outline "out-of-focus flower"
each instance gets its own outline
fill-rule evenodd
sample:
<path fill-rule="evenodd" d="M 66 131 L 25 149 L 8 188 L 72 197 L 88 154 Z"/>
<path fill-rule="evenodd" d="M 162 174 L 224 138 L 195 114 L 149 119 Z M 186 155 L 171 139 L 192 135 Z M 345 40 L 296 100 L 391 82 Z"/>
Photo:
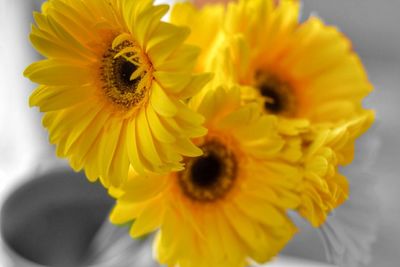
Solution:
<path fill-rule="evenodd" d="M 165 172 L 182 169 L 182 156 L 199 156 L 202 152 L 189 139 L 205 135 L 205 129 L 201 127 L 204 119 L 188 108 L 184 101 L 196 93 L 210 78 L 206 75 L 192 75 L 199 48 L 183 44 L 189 33 L 188 28 L 178 27 L 160 20 L 168 10 L 168 5 L 153 6 L 153 1 L 105 0 L 72 1 L 62 0 L 50 0 L 44 4 L 42 13 L 34 13 L 36 25 L 32 27 L 30 38 L 33 45 L 46 59 L 32 64 L 25 71 L 24 75 L 40 85 L 33 93 L 30 99 L 30 105 L 39 107 L 44 113 L 43 124 L 49 131 L 51 143 L 57 144 L 57 156 L 68 158 L 72 167 L 76 170 L 85 169 L 88 179 L 93 181 L 100 177 L 104 186 L 118 186 L 127 178 L 129 167 L 139 173 L 152 172 Z"/>
<path fill-rule="evenodd" d="M 301 135 L 303 155 L 299 161 L 303 168 L 304 175 L 300 190 L 303 200 L 299 208 L 299 213 L 311 223 L 315 227 L 321 226 L 325 221 L 329 213 L 347 200 L 349 193 L 349 186 L 346 177 L 339 173 L 339 166 L 348 163 L 349 160 L 348 155 L 353 154 L 354 144 L 356 138 L 360 133 L 360 128 L 365 127 L 366 119 L 361 116 L 344 123 L 339 124 L 335 127 L 330 127 L 326 128 L 323 126 L 312 128 L 308 132 Z"/>
<path fill-rule="evenodd" d="M 200 39 L 201 33 L 200 21 L 205 21 L 210 12 L 210 21 L 220 12 L 221 6 L 208 6 L 203 9 L 197 9 L 187 4 L 176 5 L 170 19 L 180 25 L 188 25 L 192 30 L 191 40 L 205 47 L 206 54 L 202 54 L 199 65 L 205 70 L 214 71 L 217 79 L 232 85 L 239 84 L 242 89 L 242 104 L 255 103 L 267 114 L 276 115 L 279 121 L 279 132 L 286 142 L 286 159 L 291 162 L 299 162 L 302 166 L 305 180 L 300 189 L 303 201 L 299 212 L 315 226 L 321 225 L 330 211 L 342 203 L 348 196 L 348 186 L 345 178 L 338 173 L 338 166 L 350 163 L 354 155 L 354 141 L 370 127 L 374 116 L 372 111 L 363 109 L 362 100 L 372 89 L 360 59 L 352 50 L 350 41 L 335 28 L 324 24 L 319 18 L 311 17 L 303 23 L 299 22 L 300 2 L 291 0 L 274 1 L 270 0 L 258 0 L 250 1 L 240 0 L 229 4 L 223 14 L 224 20 L 218 32 L 214 29 L 206 39 L 213 41 L 206 44 L 205 39 Z M 183 12 L 190 12 L 190 19 L 185 19 L 179 16 Z"/>
<path fill-rule="evenodd" d="M 191 32 L 187 40 L 188 43 L 201 47 L 202 49 L 198 60 L 196 69 L 199 70 L 209 69 L 207 61 L 211 54 L 219 37 L 224 38 L 220 36 L 221 28 L 225 20 L 225 6 L 221 4 L 206 5 L 201 9 L 196 8 L 193 4 L 187 2 L 185 3 L 178 3 L 173 6 L 171 13 L 171 21 L 175 24 L 181 26 L 190 26 Z"/>
<path fill-rule="evenodd" d="M 117 203 L 111 215 L 112 223 L 121 224 L 133 221 L 130 233 L 132 237 L 137 237 L 160 228 L 155 243 L 156 254 L 160 263 L 170 266 L 248 266 L 250 259 L 262 263 L 276 255 L 297 231 L 285 211 L 298 207 L 300 199 L 295 191 L 302 177 L 297 166 L 289 164 L 280 157 L 284 142 L 278 135 L 276 117 L 262 114 L 255 104 L 251 104 L 241 107 L 239 88 L 233 88 L 227 92 L 222 88 L 210 91 L 202 97 L 198 96 L 191 100 L 191 105 L 206 118 L 207 135 L 194 141 L 205 152 L 202 156 L 194 158 L 185 158 L 186 169 L 163 177 L 155 176 L 143 177 L 133 174 L 122 188 L 125 193 L 119 196 Z"/>

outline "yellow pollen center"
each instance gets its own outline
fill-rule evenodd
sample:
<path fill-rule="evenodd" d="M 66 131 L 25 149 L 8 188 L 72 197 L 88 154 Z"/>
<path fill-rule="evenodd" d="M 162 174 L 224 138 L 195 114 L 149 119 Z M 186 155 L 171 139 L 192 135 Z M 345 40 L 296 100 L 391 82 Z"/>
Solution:
<path fill-rule="evenodd" d="M 296 101 L 292 87 L 289 84 L 282 81 L 275 77 L 267 75 L 258 75 L 256 79 L 256 84 L 255 86 L 258 90 L 263 100 L 263 104 L 264 110 L 268 113 L 290 117 L 294 117 L 296 110 Z"/>
<path fill-rule="evenodd" d="M 211 202 L 224 197 L 231 189 L 235 181 L 237 174 L 237 159 L 233 151 L 217 140 L 210 140 L 201 146 L 204 153 L 202 156 L 195 158 L 190 158 L 186 163 L 186 169 L 178 173 L 179 184 L 184 194 L 191 199 L 195 201 L 206 202 Z"/>
<path fill-rule="evenodd" d="M 128 110 L 141 105 L 147 97 L 149 89 L 151 86 L 151 74 L 145 60 L 143 58 L 138 47 L 131 41 L 126 40 L 115 47 L 111 47 L 103 54 L 102 63 L 100 70 L 103 91 L 109 101 L 115 105 L 126 110 Z"/>

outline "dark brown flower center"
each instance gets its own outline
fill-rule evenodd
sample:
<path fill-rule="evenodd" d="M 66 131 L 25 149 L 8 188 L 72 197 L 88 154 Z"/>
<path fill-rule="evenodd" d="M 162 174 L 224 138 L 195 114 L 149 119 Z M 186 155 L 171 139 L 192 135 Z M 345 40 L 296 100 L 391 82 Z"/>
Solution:
<path fill-rule="evenodd" d="M 233 185 L 237 174 L 237 161 L 234 152 L 223 144 L 215 140 L 212 140 L 207 142 L 201 147 L 205 153 L 202 156 L 189 159 L 186 163 L 186 169 L 178 173 L 178 177 L 181 188 L 185 195 L 196 201 L 207 202 L 214 201 L 223 197 L 229 192 Z"/>
<path fill-rule="evenodd" d="M 128 41 L 126 41 L 114 48 L 109 48 L 103 55 L 101 70 L 101 79 L 103 83 L 103 90 L 108 99 L 114 104 L 127 110 L 139 105 L 144 100 L 150 83 L 142 80 L 148 79 L 146 70 L 144 69 L 137 53 L 133 52 L 128 52 L 118 56 L 118 53 L 123 49 L 129 47 L 134 47 L 134 44 Z"/>
<path fill-rule="evenodd" d="M 217 155 L 211 153 L 206 156 L 204 156 L 196 160 L 196 162 L 192 165 L 191 172 L 191 181 L 195 186 L 207 188 L 213 186 L 217 182 L 220 176 L 223 169 L 223 162 L 219 159 Z"/>
<path fill-rule="evenodd" d="M 119 83 L 120 85 L 119 89 L 123 95 L 127 90 L 128 92 L 133 91 L 137 88 L 138 84 L 141 80 L 139 76 L 138 78 L 131 80 L 130 78 L 133 72 L 137 70 L 139 68 L 138 67 L 125 59 L 121 57 L 118 57 L 114 62 L 114 76 L 117 81 L 118 85 Z"/>
<path fill-rule="evenodd" d="M 295 98 L 292 89 L 290 85 L 272 76 L 258 75 L 256 81 L 256 88 L 258 88 L 260 94 L 263 99 L 263 104 L 264 110 L 268 113 L 290 117 L 295 115 Z"/>

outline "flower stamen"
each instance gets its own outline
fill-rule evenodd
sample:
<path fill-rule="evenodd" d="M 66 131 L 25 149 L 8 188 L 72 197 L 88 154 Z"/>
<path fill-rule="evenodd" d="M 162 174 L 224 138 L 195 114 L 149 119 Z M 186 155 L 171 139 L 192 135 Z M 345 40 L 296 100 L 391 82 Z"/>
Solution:
<path fill-rule="evenodd" d="M 211 202 L 224 197 L 230 190 L 234 184 L 238 171 L 237 158 L 234 152 L 221 142 L 214 139 L 206 141 L 201 147 L 204 153 L 203 155 L 197 158 L 190 158 L 186 163 L 186 169 L 178 173 L 179 182 L 181 189 L 186 196 L 195 201 L 204 202 Z"/>
<path fill-rule="evenodd" d="M 262 74 L 258 74 L 256 78 L 256 83 L 255 87 L 258 89 L 259 93 L 263 99 L 263 107 L 266 112 L 269 113 L 291 117 L 295 116 L 296 106 L 296 101 L 292 87 L 287 83 L 273 76 L 269 75 Z"/>
<path fill-rule="evenodd" d="M 103 90 L 108 99 L 115 105 L 125 110 L 129 110 L 140 106 L 145 100 L 151 85 L 151 75 L 148 75 L 151 70 L 147 61 L 142 54 L 139 48 L 131 41 L 120 35 L 113 42 L 110 48 L 103 55 L 101 71 L 101 79 L 103 83 Z"/>

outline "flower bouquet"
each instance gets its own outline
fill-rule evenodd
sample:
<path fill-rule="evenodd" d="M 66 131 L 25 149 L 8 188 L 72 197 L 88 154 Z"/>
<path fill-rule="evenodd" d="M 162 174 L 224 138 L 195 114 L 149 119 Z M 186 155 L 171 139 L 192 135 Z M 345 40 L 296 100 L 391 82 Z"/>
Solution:
<path fill-rule="evenodd" d="M 153 257 L 161 264 L 172 267 L 247 266 L 271 261 L 298 232 L 298 228 L 289 214 L 298 214 L 314 228 L 323 227 L 329 215 L 349 198 L 349 182 L 339 169 L 353 161 L 355 140 L 370 127 L 374 119 L 373 111 L 364 109 L 361 102 L 373 90 L 361 61 L 352 49 L 351 42 L 335 27 L 326 25 L 320 18 L 312 16 L 300 23 L 300 0 L 240 0 L 226 4 L 209 4 L 200 8 L 190 3 L 181 3 L 173 6 L 168 20 L 163 19 L 169 9 L 169 5 L 156 5 L 150 0 L 49 0 L 43 4 L 41 13 L 34 13 L 35 23 L 32 27 L 30 38 L 32 45 L 46 58 L 29 66 L 23 75 L 39 85 L 28 102 L 43 112 L 43 126 L 48 130 L 50 142 L 56 145 L 57 156 L 67 159 L 75 171 L 84 171 L 89 181 L 100 183 L 117 201 L 109 217 L 112 223 L 121 227 L 129 227 L 130 237 L 137 239 L 155 232 Z M 324 229 L 324 236 L 338 237 Z M 334 250 L 331 255 L 344 254 Z"/>

